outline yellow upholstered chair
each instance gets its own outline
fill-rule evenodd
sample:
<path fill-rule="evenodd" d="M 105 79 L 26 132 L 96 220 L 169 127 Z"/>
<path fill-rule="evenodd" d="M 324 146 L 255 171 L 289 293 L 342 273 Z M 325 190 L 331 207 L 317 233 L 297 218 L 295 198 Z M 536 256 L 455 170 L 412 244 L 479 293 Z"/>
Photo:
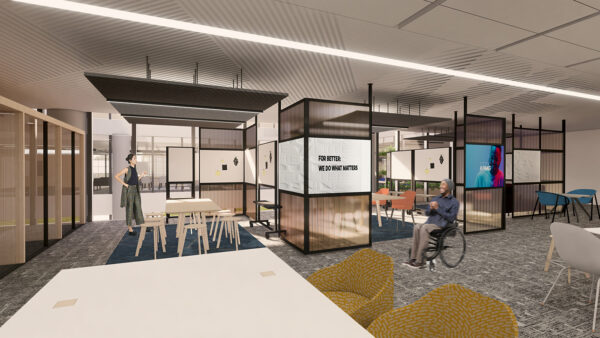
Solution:
<path fill-rule="evenodd" d="M 365 328 L 377 317 L 393 308 L 393 261 L 391 257 L 369 249 L 362 249 L 338 264 L 319 270 L 308 277 L 308 281 L 327 296 L 331 300 Z"/>
<path fill-rule="evenodd" d="M 378 318 L 368 327 L 368 331 L 376 337 L 518 337 L 518 325 L 515 316 L 510 307 L 499 301 L 483 295 L 457 284 L 447 284 L 430 292 L 412 304 L 387 312 Z"/>

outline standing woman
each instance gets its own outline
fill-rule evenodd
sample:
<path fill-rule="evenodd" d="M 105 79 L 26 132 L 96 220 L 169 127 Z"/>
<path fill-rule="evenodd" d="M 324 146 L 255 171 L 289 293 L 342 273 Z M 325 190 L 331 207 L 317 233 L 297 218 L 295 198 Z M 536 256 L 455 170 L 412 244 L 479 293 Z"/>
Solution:
<path fill-rule="evenodd" d="M 139 180 L 147 175 L 145 171 L 139 177 L 136 168 L 137 160 L 135 155 L 130 153 L 126 158 L 126 160 L 129 164 L 129 166 L 125 168 L 115 175 L 116 180 L 123 185 L 121 197 L 121 202 L 120 206 L 126 208 L 126 223 L 129 229 L 129 235 L 136 235 L 136 233 L 132 227 L 132 217 L 135 218 L 136 225 L 144 224 L 143 212 L 142 212 L 140 195 Z M 124 180 L 120 177 L 125 175 Z"/>

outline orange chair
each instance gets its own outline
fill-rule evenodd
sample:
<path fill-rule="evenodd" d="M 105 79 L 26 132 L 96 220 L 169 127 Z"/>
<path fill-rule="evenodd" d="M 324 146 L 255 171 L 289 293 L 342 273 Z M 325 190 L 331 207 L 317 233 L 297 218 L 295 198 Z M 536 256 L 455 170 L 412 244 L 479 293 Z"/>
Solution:
<path fill-rule="evenodd" d="M 399 196 L 406 197 L 403 199 L 391 200 L 391 205 L 392 211 L 390 219 L 392 219 L 394 210 L 402 210 L 402 223 L 405 227 L 405 212 L 408 210 L 413 210 L 416 196 L 416 191 L 406 191 Z M 410 214 L 412 218 L 413 226 L 415 222 L 413 213 L 411 212 Z"/>
<path fill-rule="evenodd" d="M 376 193 L 378 194 L 389 195 L 389 188 L 380 188 Z M 387 218 L 388 201 L 380 201 L 380 207 L 383 207 L 385 211 L 386 216 Z M 376 201 L 372 201 L 372 205 L 374 206 L 378 203 Z M 385 203 L 382 203 L 383 202 Z"/>

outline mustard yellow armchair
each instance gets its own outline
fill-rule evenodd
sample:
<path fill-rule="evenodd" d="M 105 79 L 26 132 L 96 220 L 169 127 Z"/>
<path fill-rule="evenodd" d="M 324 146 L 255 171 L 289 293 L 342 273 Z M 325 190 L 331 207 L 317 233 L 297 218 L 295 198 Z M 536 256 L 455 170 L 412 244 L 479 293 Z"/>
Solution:
<path fill-rule="evenodd" d="M 393 308 L 393 261 L 391 257 L 369 249 L 362 249 L 338 264 L 319 270 L 308 277 L 308 281 L 318 289 L 337 305 L 363 326 L 367 327 L 374 319 Z"/>
<path fill-rule="evenodd" d="M 457 284 L 447 284 L 430 292 L 412 304 L 387 312 L 378 318 L 368 327 L 368 331 L 376 337 L 518 337 L 518 325 L 515 316 L 510 307 L 499 301 L 483 295 Z"/>

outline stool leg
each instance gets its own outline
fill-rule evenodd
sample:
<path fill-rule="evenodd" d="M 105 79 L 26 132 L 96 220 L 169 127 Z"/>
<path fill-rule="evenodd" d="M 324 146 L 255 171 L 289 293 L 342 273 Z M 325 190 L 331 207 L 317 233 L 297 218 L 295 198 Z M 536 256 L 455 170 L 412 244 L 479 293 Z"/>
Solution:
<path fill-rule="evenodd" d="M 198 228 L 197 234 L 198 248 L 199 255 L 202 254 L 201 249 L 202 249 L 202 245 L 200 232 Z"/>
<path fill-rule="evenodd" d="M 219 233 L 217 243 L 217 248 L 221 247 L 220 246 L 221 237 L 223 230 L 223 229 L 226 225 L 227 220 L 226 218 L 222 220 L 222 223 L 219 229 Z"/>
<path fill-rule="evenodd" d="M 228 223 L 228 228 L 230 236 L 229 235 L 230 244 L 232 244 L 233 230 L 233 225 L 232 227 L 233 222 L 231 219 Z"/>
<path fill-rule="evenodd" d="M 239 227 L 236 222 L 235 226 L 236 240 L 236 251 L 238 251 L 238 245 L 241 245 L 239 233 Z"/>
<path fill-rule="evenodd" d="M 154 227 L 153 232 L 153 243 L 154 259 L 156 260 L 157 256 L 156 258 L 158 247 L 158 234 L 157 232 L 159 231 L 157 227 Z"/>
<path fill-rule="evenodd" d="M 163 253 L 166 253 L 166 230 L 164 225 L 162 225 L 159 227 L 161 238 L 161 240 Z"/>
<path fill-rule="evenodd" d="M 204 247 L 205 254 L 207 254 L 207 252 L 209 248 L 208 236 L 207 231 L 207 224 L 205 214 L 202 214 L 202 221 L 203 223 L 199 229 L 198 227 L 198 232 L 202 231 L 202 236 Z"/>
<path fill-rule="evenodd" d="M 211 240 L 215 241 L 217 236 L 217 233 L 219 230 L 223 225 L 223 217 L 219 215 L 218 214 L 218 219 L 216 224 L 216 228 L 214 227 L 212 228 L 213 232 L 214 233 L 210 233 L 213 235 L 213 239 Z"/>
<path fill-rule="evenodd" d="M 135 254 L 136 258 L 139 254 L 139 252 L 142 245 L 143 241 L 145 237 L 146 228 L 143 224 L 140 228 L 141 228 L 140 233 L 138 238 L 138 242 Z"/>
<path fill-rule="evenodd" d="M 182 252 L 184 247 L 185 238 L 187 233 L 184 228 L 184 230 L 181 235 L 180 233 L 178 247 L 179 258 L 180 257 L 182 256 Z"/>

